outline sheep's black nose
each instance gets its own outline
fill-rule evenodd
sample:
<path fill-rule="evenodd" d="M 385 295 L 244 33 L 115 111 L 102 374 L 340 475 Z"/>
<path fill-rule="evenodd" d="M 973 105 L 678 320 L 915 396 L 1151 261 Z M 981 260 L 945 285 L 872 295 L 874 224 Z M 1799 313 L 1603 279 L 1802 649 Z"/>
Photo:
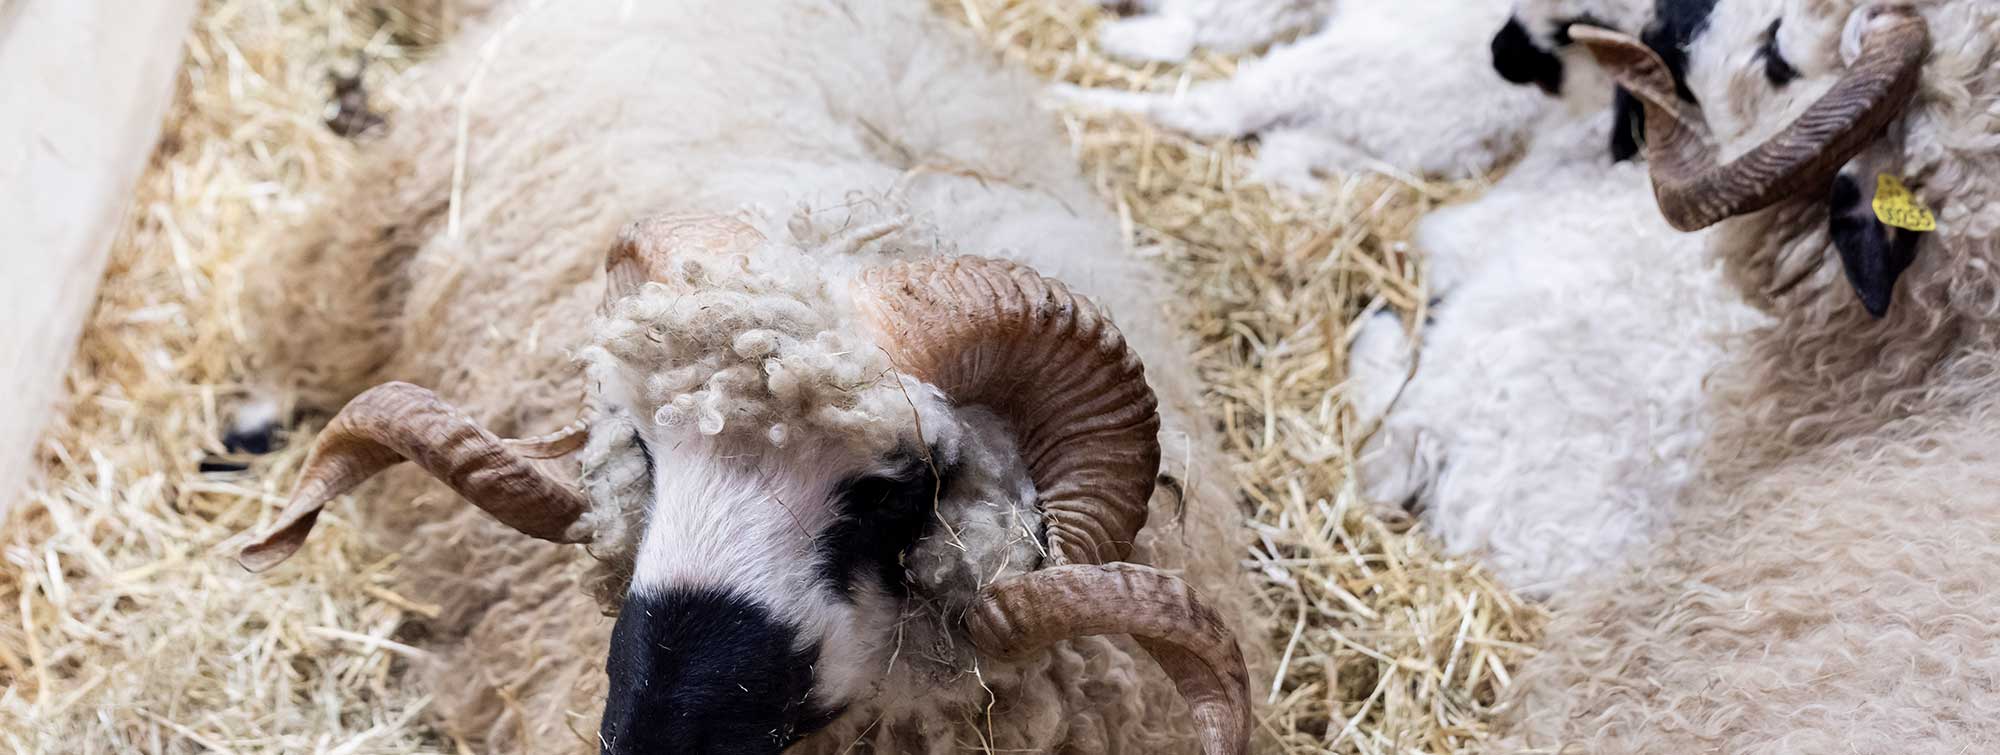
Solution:
<path fill-rule="evenodd" d="M 759 603 L 722 589 L 672 589 L 663 591 L 636 590 L 627 599 L 614 626 L 607 666 L 610 687 L 600 733 L 603 755 L 776 755 L 797 739 L 826 725 L 839 712 L 820 710 L 810 700 L 818 648 L 800 645 L 798 631 Z"/>
<path fill-rule="evenodd" d="M 1508 22 L 1493 38 L 1491 46 L 1494 69 L 1507 81 L 1518 84 L 1534 84 L 1551 94 L 1559 94 L 1563 78 L 1563 62 L 1551 52 L 1536 46 L 1518 19 L 1510 18 Z"/>

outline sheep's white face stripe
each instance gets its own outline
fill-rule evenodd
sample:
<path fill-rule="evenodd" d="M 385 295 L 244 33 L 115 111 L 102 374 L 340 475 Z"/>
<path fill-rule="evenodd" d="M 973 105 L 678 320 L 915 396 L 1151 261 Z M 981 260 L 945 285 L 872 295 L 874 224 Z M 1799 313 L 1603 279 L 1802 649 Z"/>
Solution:
<path fill-rule="evenodd" d="M 816 460 L 800 459 L 790 474 L 756 474 L 775 466 L 776 459 L 748 458 L 718 454 L 712 442 L 702 438 L 663 448 L 654 446 L 656 495 L 639 552 L 634 587 L 726 586 L 769 585 L 799 578 L 800 564 L 809 560 L 813 533 L 831 523 L 833 513 L 823 503 L 835 480 Z M 687 445 L 700 447 L 693 453 L 686 452 Z"/>
<path fill-rule="evenodd" d="M 720 588 L 762 605 L 798 630 L 801 643 L 820 646 L 815 697 L 835 705 L 854 699 L 865 682 L 873 655 L 854 623 L 857 616 L 875 613 L 865 601 L 843 602 L 827 588 L 814 547 L 817 536 L 838 518 L 829 501 L 838 483 L 864 470 L 864 465 L 837 448 L 821 444 L 801 444 L 792 448 L 725 448 L 714 439 L 661 432 L 674 438 L 648 441 L 654 457 L 654 499 L 635 562 L 632 591 L 664 592 L 671 589 Z"/>

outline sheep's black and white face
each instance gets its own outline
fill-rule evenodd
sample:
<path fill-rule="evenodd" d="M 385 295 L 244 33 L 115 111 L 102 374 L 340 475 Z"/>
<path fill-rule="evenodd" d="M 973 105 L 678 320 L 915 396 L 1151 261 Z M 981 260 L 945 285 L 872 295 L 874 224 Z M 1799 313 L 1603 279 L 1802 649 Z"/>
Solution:
<path fill-rule="evenodd" d="M 1513 83 L 1536 86 L 1549 94 L 1567 99 L 1574 106 L 1593 110 L 1602 107 L 1606 93 L 1611 93 L 1619 127 L 1612 129 L 1611 156 L 1616 162 L 1631 158 L 1638 150 L 1640 112 L 1628 93 L 1614 87 L 1581 50 L 1574 48 L 1569 28 L 1575 23 L 1636 31 L 1648 13 L 1648 0 L 1521 0 L 1516 3 L 1507 23 L 1494 35 L 1490 47 L 1493 66 L 1503 79 Z"/>
<path fill-rule="evenodd" d="M 1720 0 L 1700 16 L 1686 14 L 1665 18 L 1645 39 L 1679 75 L 1684 94 L 1703 106 L 1702 113 L 1726 161 L 1756 146 L 1791 123 L 1832 86 L 1845 67 L 1839 52 L 1841 29 L 1849 14 L 1830 19 L 1805 11 L 1803 5 L 1824 6 L 1822 0 Z"/>
<path fill-rule="evenodd" d="M 1648 35 L 1647 41 L 1674 70 L 1686 96 L 1697 102 L 1723 160 L 1733 159 L 1780 133 L 1833 87 L 1856 59 L 1862 34 L 1871 19 L 1869 4 L 1831 0 L 1719 0 L 1704 17 L 1683 14 Z M 1878 219 L 1872 207 L 1882 175 L 1915 185 L 1913 178 L 1903 175 L 1903 125 L 1899 119 L 1837 172 L 1815 210 L 1825 212 L 1824 234 L 1775 245 L 1767 232 L 1743 235 L 1745 249 L 1723 253 L 1737 255 L 1776 253 L 1780 258 L 1755 265 L 1770 272 L 1761 288 L 1786 289 L 1830 256 L 1839 257 L 1848 280 L 1866 310 L 1879 318 L 1887 312 L 1897 278 L 1913 263 L 1925 234 L 1893 227 Z"/>
<path fill-rule="evenodd" d="M 760 439 L 729 439 L 651 423 L 634 423 L 619 459 L 593 467 L 601 477 L 614 467 L 644 466 L 646 503 L 627 594 L 618 615 L 607 661 L 610 690 L 600 735 L 606 755 L 661 753 L 773 753 L 823 727 L 892 678 L 914 680 L 951 672 L 953 639 L 942 617 L 971 603 L 976 586 L 1036 567 L 1041 528 L 1032 485 L 1002 422 L 978 408 L 953 409 L 920 383 L 912 387 L 909 411 L 920 412 L 925 444 L 910 443 L 880 455 L 860 454 L 848 438 L 792 437 L 782 449 Z"/>

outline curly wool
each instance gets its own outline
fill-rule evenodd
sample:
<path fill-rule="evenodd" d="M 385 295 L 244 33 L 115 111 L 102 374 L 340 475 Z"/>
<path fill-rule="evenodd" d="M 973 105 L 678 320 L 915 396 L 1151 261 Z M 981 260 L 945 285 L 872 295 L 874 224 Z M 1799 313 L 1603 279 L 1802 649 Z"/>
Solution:
<path fill-rule="evenodd" d="M 1937 210 L 1939 230 L 1925 241 L 1897 287 L 1895 304 L 1881 321 L 1871 318 L 1856 303 L 1826 229 L 1824 203 L 1795 202 L 1721 224 L 1713 249 L 1732 281 L 1758 306 L 1776 313 L 1780 322 L 1754 339 L 1734 378 L 1720 384 L 1719 404 L 1740 421 L 1718 450 L 1718 458 L 1740 454 L 1746 466 L 1870 432 L 1902 417 L 1962 407 L 1981 391 L 1955 389 L 1954 363 L 2000 345 L 2000 270 L 1994 269 L 2000 217 L 1990 205 L 2000 197 L 2000 126 L 1990 103 L 2000 92 L 2000 8 L 1985 3 L 1938 0 L 1918 4 L 1930 23 L 1933 54 L 1927 59 L 1917 100 L 1903 118 L 1901 139 L 1882 139 L 1870 151 L 1887 151 L 1921 202 Z M 1755 117 L 1761 110 L 1791 115 L 1803 109 L 1816 87 L 1801 86 L 1774 105 L 1755 99 L 1756 87 L 1730 77 L 1728 69 L 1698 72 L 1734 94 L 1712 117 L 1729 151 L 1773 129 Z M 1795 0 L 1783 6 L 1795 32 L 1780 34 L 1788 56 L 1837 66 L 1842 25 L 1859 2 Z M 1776 12 L 1771 0 L 1717 5 L 1718 21 L 1746 22 Z M 1775 301 L 1763 293 L 1789 271 L 1814 264 L 1821 268 L 1785 299 Z"/>
<path fill-rule="evenodd" d="M 1723 223 L 1710 242 L 1737 287 L 1776 321 L 1753 332 L 1711 384 L 1715 430 L 1703 453 L 1703 479 L 1676 505 L 1670 533 L 1644 563 L 1558 601 L 1546 648 L 1518 679 L 1520 726 L 1511 745 L 1596 753 L 1985 752 L 2000 748 L 2000 606 L 1989 586 L 2000 577 L 2000 504 L 2000 446 L 1991 430 L 2000 413 L 2000 221 L 1991 205 L 2000 195 L 2000 124 L 1990 110 L 2000 84 L 2000 9 L 1986 3 L 1941 0 L 1917 4 L 1930 24 L 1933 49 L 1916 102 L 1903 118 L 1904 138 L 1879 140 L 1870 150 L 1890 150 L 1922 200 L 1939 211 L 1938 226 L 1900 282 L 1888 316 L 1874 321 L 1854 298 L 1826 235 L 1826 206 L 1802 200 Z M 1739 152 L 1810 102 L 1838 66 L 1840 31 L 1857 4 L 1851 0 L 1724 0 L 1691 54 L 1689 78 L 1727 152 Z M 1770 95 L 1757 62 L 1758 35 L 1782 12 L 1781 47 L 1806 75 L 1781 97 Z M 1791 270 L 1816 263 L 1823 267 L 1781 299 L 1761 293 Z"/>
<path fill-rule="evenodd" d="M 638 374 L 653 423 L 668 428 L 694 427 L 704 436 L 757 435 L 780 449 L 795 431 L 850 440 L 861 453 L 878 456 L 915 437 L 910 401 L 887 356 L 864 337 L 864 327 L 844 315 L 851 309 L 840 302 L 819 252 L 780 242 L 766 242 L 763 248 L 718 256 L 689 255 L 672 258 L 637 294 L 620 300 L 591 327 L 592 346 L 582 352 L 590 373 L 602 383 L 617 374 Z"/>

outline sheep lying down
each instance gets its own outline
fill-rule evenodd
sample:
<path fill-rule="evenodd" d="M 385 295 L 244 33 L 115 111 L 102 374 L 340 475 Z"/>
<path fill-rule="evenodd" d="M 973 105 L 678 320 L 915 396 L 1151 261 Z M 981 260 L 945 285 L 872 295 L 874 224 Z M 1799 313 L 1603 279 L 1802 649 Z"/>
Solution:
<path fill-rule="evenodd" d="M 2000 736 L 2000 598 L 1991 587 L 2000 574 L 2000 447 L 1993 418 L 2000 412 L 2000 305 L 2000 119 L 2000 6 L 1985 1 L 1718 0 L 1646 34 L 1651 46 L 1623 34 L 1573 30 L 1645 105 L 1648 168 L 1661 214 L 1678 229 L 1707 229 L 1707 247 L 1738 294 L 1773 317 L 1734 344 L 1707 388 L 1713 425 L 1700 453 L 1701 467 L 1653 550 L 1636 564 L 1559 597 L 1543 651 L 1517 678 L 1519 724 L 1505 749 L 1605 753 L 1993 752 Z"/>
<path fill-rule="evenodd" d="M 1243 530 L 1158 281 L 1122 251 L 1115 221 L 1078 176 L 1051 121 L 1031 110 L 1032 88 L 913 2 L 839 4 L 789 0 L 505 4 L 423 70 L 418 96 L 360 167 L 353 185 L 275 253 L 251 303 L 261 312 L 260 361 L 275 387 L 336 415 L 319 436 L 295 494 L 241 553 L 254 571 L 311 555 L 308 533 L 319 519 L 352 517 L 403 556 L 401 591 L 444 608 L 421 629 L 438 660 L 420 668 L 444 727 L 486 753 L 598 749 L 605 753 L 947 752 L 1245 753 L 1250 735 L 1249 668 L 1236 637 L 1263 634 L 1237 582 Z M 352 511 L 327 503 L 378 476 Z"/>
<path fill-rule="evenodd" d="M 1510 587 L 1544 598 L 1641 553 L 1666 524 L 1672 502 L 1693 478 L 1708 423 L 1702 412 L 1703 385 L 1723 358 L 1725 342 L 1763 319 L 1728 288 L 1703 254 L 1705 236 L 1678 232 L 1659 216 L 1643 165 L 1626 160 L 1636 110 L 1614 106 L 1611 81 L 1580 46 L 1567 43 L 1570 25 L 1615 17 L 1634 32 L 1643 26 L 1629 0 L 1524 0 L 1493 36 L 1487 87 L 1534 83 L 1564 102 L 1525 127 L 1533 135 L 1525 154 L 1496 185 L 1470 201 L 1438 209 L 1420 220 L 1411 245 L 1424 256 L 1431 303 L 1414 349 L 1399 318 L 1384 312 L 1363 326 L 1351 353 L 1350 395 L 1363 421 L 1382 421 L 1363 446 L 1357 475 L 1368 501 L 1414 513 L 1450 552 L 1477 555 Z"/>
<path fill-rule="evenodd" d="M 1530 124 L 1549 104 L 1533 90 L 1505 86 L 1491 70 L 1490 41 L 1509 16 L 1505 0 L 1405 0 L 1397 2 L 1343 2 L 1315 33 L 1244 62 L 1232 78 L 1193 85 L 1184 92 L 1148 93 L 1060 87 L 1057 95 L 1090 106 L 1138 114 L 1172 129 L 1204 138 L 1259 139 L 1253 178 L 1304 192 L 1316 192 L 1328 172 L 1372 170 L 1448 178 L 1482 175 L 1523 148 Z"/>
<path fill-rule="evenodd" d="M 1400 318 L 1386 312 L 1365 324 L 1351 352 L 1352 398 L 1362 418 L 1383 420 L 1362 450 L 1358 473 L 1367 500 L 1414 511 L 1450 552 L 1478 554 L 1510 587 L 1542 597 L 1638 554 L 1663 527 L 1672 501 L 1694 476 L 1696 451 L 1706 434 L 1701 398 L 1705 378 L 1723 359 L 1723 340 L 1763 319 L 1730 291 L 1702 254 L 1703 236 L 1676 232 L 1659 217 L 1641 164 L 1613 163 L 1604 147 L 1614 115 L 1606 110 L 1590 118 L 1544 123 L 1526 158 L 1476 200 L 1434 211 L 1419 222 L 1412 245 L 1425 253 L 1432 297 L 1419 353 L 1413 353 Z"/>

